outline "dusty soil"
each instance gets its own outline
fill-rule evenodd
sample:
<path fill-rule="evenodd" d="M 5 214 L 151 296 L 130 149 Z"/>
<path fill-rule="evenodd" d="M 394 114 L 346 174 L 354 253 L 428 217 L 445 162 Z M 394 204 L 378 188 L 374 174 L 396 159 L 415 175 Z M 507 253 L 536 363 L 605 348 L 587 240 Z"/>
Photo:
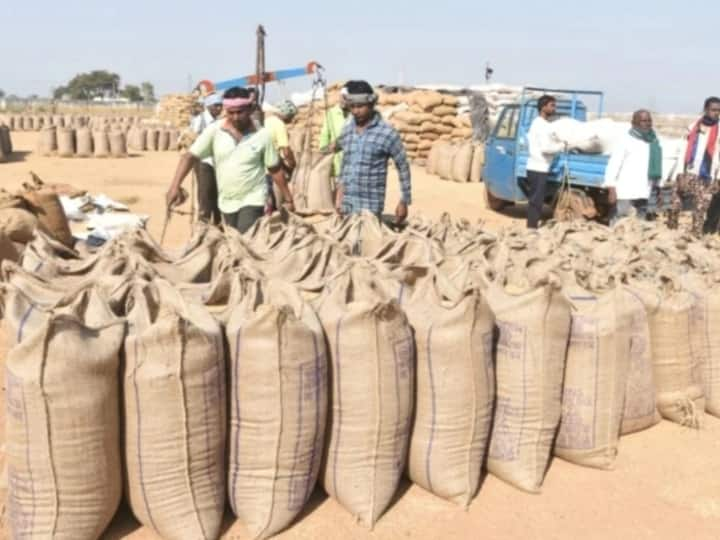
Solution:
<path fill-rule="evenodd" d="M 298 539 L 416 538 L 421 539 L 489 538 L 521 539 L 630 538 L 638 539 L 679 538 L 708 539 L 720 537 L 720 420 L 708 417 L 703 431 L 692 431 L 665 421 L 652 429 L 622 439 L 615 471 L 600 471 L 579 467 L 557 459 L 553 460 L 541 495 L 524 494 L 492 476 L 486 477 L 477 498 L 466 512 L 407 482 L 402 485 L 395 503 L 371 532 L 360 528 L 346 511 L 318 490 L 295 525 L 277 538 Z M 0 180 L 2 187 L 18 188 L 30 169 L 46 180 L 68 183 L 130 203 L 134 212 L 150 214 L 149 230 L 157 237 L 163 225 L 163 194 L 172 175 L 178 155 L 171 153 L 150 153 L 124 159 L 74 159 L 44 158 L 33 155 L 36 133 L 13 133 L 13 141 L 20 152 L 16 161 L 0 165 Z M 414 168 L 414 211 L 437 217 L 447 210 L 454 217 L 484 220 L 490 229 L 524 218 L 524 208 L 515 208 L 502 215 L 485 209 L 482 185 L 445 182 Z M 121 512 L 104 537 L 112 540 L 157 538 L 134 520 L 126 510 Z M 185 217 L 175 217 L 168 230 L 168 244 L 179 245 L 187 238 L 189 223 Z M 223 538 L 239 540 L 249 538 L 243 527 L 228 514 Z M 4 358 L 6 347 L 5 335 L 0 334 L 0 358 Z M 0 465 L 4 464 L 4 435 L 0 443 Z M 393 178 L 390 201 L 396 201 L 397 187 Z M 4 409 L 0 408 L 0 420 L 4 426 Z"/>

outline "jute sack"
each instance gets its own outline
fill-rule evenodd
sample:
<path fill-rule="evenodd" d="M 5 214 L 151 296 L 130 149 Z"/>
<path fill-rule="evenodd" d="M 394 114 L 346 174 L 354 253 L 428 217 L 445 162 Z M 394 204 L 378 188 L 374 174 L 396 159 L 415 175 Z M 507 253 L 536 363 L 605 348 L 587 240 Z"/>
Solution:
<path fill-rule="evenodd" d="M 32 186 L 25 184 L 26 189 L 22 195 L 27 202 L 30 210 L 37 218 L 39 227 L 53 237 L 67 246 L 73 246 L 74 240 L 66 216 L 57 194 L 47 188 L 38 189 Z"/>
<path fill-rule="evenodd" d="M 485 158 L 485 149 L 484 145 L 480 144 L 474 146 L 474 150 L 472 160 L 470 171 L 470 181 L 477 183 L 482 181 L 482 171 L 484 166 Z"/>
<path fill-rule="evenodd" d="M 90 129 L 86 127 L 81 127 L 76 130 L 76 142 L 77 150 L 76 155 L 79 157 L 91 157 L 93 154 L 93 142 L 92 133 Z"/>
<path fill-rule="evenodd" d="M 468 182 L 470 178 L 471 167 L 473 158 L 473 146 L 470 142 L 459 146 L 452 163 L 452 179 L 457 182 Z"/>
<path fill-rule="evenodd" d="M 112 157 L 116 158 L 120 158 L 127 157 L 127 149 L 125 135 L 122 131 L 112 131 L 109 135 L 109 139 L 110 153 Z"/>
<path fill-rule="evenodd" d="M 38 138 L 37 148 L 38 152 L 41 156 L 50 156 L 58 149 L 56 128 L 52 127 L 47 127 L 42 129 Z"/>
<path fill-rule="evenodd" d="M 158 151 L 159 134 L 159 130 L 153 128 L 149 128 L 146 133 L 146 151 Z"/>
<path fill-rule="evenodd" d="M 681 278 L 682 285 L 695 297 L 695 307 L 691 313 L 693 342 L 693 355 L 697 356 L 700 350 L 702 361 L 703 386 L 705 397 L 705 410 L 715 416 L 720 416 L 720 334 L 717 330 L 720 326 L 720 287 L 712 276 L 702 276 L 692 273 L 686 273 Z"/>
<path fill-rule="evenodd" d="M 650 428 L 660 422 L 661 418 L 656 406 L 655 387 L 653 372 L 653 360 L 651 348 L 650 328 L 644 304 L 634 295 L 627 292 L 628 305 L 631 311 L 630 335 L 631 339 L 630 357 L 626 388 L 624 413 L 620 433 L 624 435 Z"/>
<path fill-rule="evenodd" d="M 108 157 L 110 153 L 110 142 L 108 137 L 108 133 L 104 130 L 97 130 L 97 129 L 92 132 L 93 140 L 94 156 L 97 158 L 101 158 Z"/>
<path fill-rule="evenodd" d="M 128 335 L 125 341 L 125 364 L 123 376 L 123 400 L 125 416 L 124 449 L 127 479 L 127 499 L 134 514 L 140 522 L 156 531 L 162 537 L 175 540 L 215 539 L 220 535 L 225 499 L 225 437 L 226 433 L 225 362 L 222 330 L 203 306 L 185 303 L 169 283 L 161 279 L 151 283 L 135 282 L 128 292 Z"/>
<path fill-rule="evenodd" d="M 697 428 L 701 426 L 705 408 L 702 371 L 703 361 L 702 357 L 703 351 L 693 351 L 692 346 L 695 341 L 693 334 L 694 328 L 693 313 L 697 314 L 695 296 L 683 289 L 675 277 L 663 277 L 662 283 L 648 282 L 634 282 L 627 288 L 642 300 L 649 315 L 653 361 L 653 371 L 656 388 L 657 409 L 664 418 L 682 425 Z"/>
<path fill-rule="evenodd" d="M 233 309 L 226 330 L 231 355 L 229 461 L 228 482 L 230 503 L 236 516 L 242 520 L 253 538 L 266 538 L 276 534 L 291 524 L 305 505 L 316 483 L 322 455 L 327 411 L 327 362 L 323 330 L 312 308 L 303 302 L 295 288 L 279 282 L 254 282 L 241 302 Z"/>
<path fill-rule="evenodd" d="M 330 408 L 327 440 L 321 477 L 325 490 L 365 526 L 372 527 L 392 501 L 405 466 L 413 404 L 413 338 L 407 319 L 397 303 L 386 299 L 367 273 L 349 270 L 329 282 L 318 304 L 318 313 L 327 337 L 330 356 Z"/>
<path fill-rule="evenodd" d="M 487 449 L 495 392 L 492 344 L 494 321 L 488 305 L 476 289 L 461 293 L 438 272 L 433 278 L 425 280 L 403 307 L 414 330 L 417 355 L 416 409 L 409 453 L 408 470 L 410 479 L 428 491 L 467 508 L 478 490 L 483 460 Z"/>
<path fill-rule="evenodd" d="M 160 130 L 158 137 L 158 151 L 168 151 L 170 143 L 170 132 L 167 130 Z"/>
<path fill-rule="evenodd" d="M 2 208 L 0 211 L 0 233 L 6 236 L 13 242 L 26 243 L 30 242 L 33 238 L 38 221 L 36 217 L 30 212 L 21 208 Z"/>
<path fill-rule="evenodd" d="M 145 151 L 146 145 L 146 130 L 141 128 L 137 126 L 133 126 L 128 133 L 128 137 L 127 141 L 128 149 L 136 151 Z"/>
<path fill-rule="evenodd" d="M 453 164 L 458 147 L 448 143 L 439 144 L 439 147 L 437 161 L 437 173 L 443 180 L 452 180 Z"/>
<path fill-rule="evenodd" d="M 75 130 L 72 128 L 61 128 L 57 130 L 57 155 L 60 157 L 73 157 L 75 154 Z"/>
<path fill-rule="evenodd" d="M 0 153 L 2 153 L 7 157 L 11 156 L 13 152 L 13 148 L 11 139 L 10 130 L 7 126 L 0 126 Z"/>
<path fill-rule="evenodd" d="M 305 152 L 301 156 L 293 178 L 295 206 L 298 210 L 310 212 L 323 211 L 330 211 L 334 209 L 335 205 L 331 176 L 333 161 L 333 154 L 321 155 Z"/>
<path fill-rule="evenodd" d="M 632 313 L 629 296 L 621 287 L 602 292 L 579 290 L 572 291 L 570 299 L 574 306 L 564 379 L 561 422 L 554 448 L 554 455 L 579 465 L 604 469 L 612 468 L 616 458 L 625 401 L 626 385 L 630 358 Z"/>
<path fill-rule="evenodd" d="M 488 460 L 488 470 L 501 479 L 523 490 L 536 493 L 540 491 L 551 454 L 551 448 L 560 422 L 565 358 L 570 328 L 570 312 L 568 302 L 553 283 L 513 294 L 494 283 L 484 292 L 495 316 L 498 333 L 496 349 L 496 373 L 497 397 Z"/>
<path fill-rule="evenodd" d="M 20 257 L 20 253 L 9 236 L 0 230 L 0 262 L 7 260 L 14 262 L 18 261 Z"/>
<path fill-rule="evenodd" d="M 38 538 L 97 539 L 110 522 L 121 500 L 122 487 L 119 431 L 119 389 L 117 378 L 125 322 L 115 318 L 103 302 L 92 300 L 93 291 L 87 290 L 49 310 L 33 309 L 42 313 L 41 324 L 24 333 L 20 342 L 9 351 L 6 364 L 6 421 L 8 484 L 8 512 L 13 538 Z M 23 324 L 21 320 L 9 320 L 17 311 L 6 311 L 5 322 L 16 328 Z M 7 285 L 6 304 L 22 292 Z"/>

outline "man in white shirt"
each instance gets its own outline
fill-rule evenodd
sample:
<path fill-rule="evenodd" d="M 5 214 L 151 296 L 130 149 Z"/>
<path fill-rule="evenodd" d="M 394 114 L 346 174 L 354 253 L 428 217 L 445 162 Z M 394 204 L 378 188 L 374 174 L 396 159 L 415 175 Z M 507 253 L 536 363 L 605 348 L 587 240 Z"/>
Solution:
<path fill-rule="evenodd" d="M 218 191 L 213 158 L 209 157 L 196 163 L 194 169 L 197 180 L 198 216 L 200 221 L 217 225 L 221 222 L 220 211 L 218 207 Z M 212 92 L 203 99 L 204 111 L 192 118 L 190 128 L 197 136 L 218 119 L 222 112 L 222 96 Z"/>
<path fill-rule="evenodd" d="M 549 95 L 544 95 L 538 99 L 537 106 L 539 113 L 532 123 L 527 135 L 529 156 L 527 166 L 527 178 L 529 189 L 528 198 L 527 228 L 538 228 L 546 193 L 547 182 L 551 165 L 556 155 L 564 150 L 564 145 L 555 134 L 550 121 L 556 113 L 556 99 Z"/>
<path fill-rule="evenodd" d="M 668 218 L 668 226 L 675 229 L 678 225 L 678 218 L 683 206 L 683 197 L 689 198 L 693 204 L 693 218 L 692 231 L 696 236 L 700 236 L 704 233 L 717 226 L 716 219 L 708 220 L 708 208 L 713 197 L 718 190 L 718 179 L 720 168 L 720 97 L 710 97 L 705 100 L 703 116 L 690 127 L 684 161 L 684 173 L 678 176 L 673 194 L 672 209 Z"/>
<path fill-rule="evenodd" d="M 639 110 L 633 114 L 631 130 L 620 139 L 613 150 L 606 169 L 604 185 L 608 190 L 610 202 L 615 204 L 611 214 L 611 223 L 630 214 L 631 208 L 635 208 L 638 217 L 644 219 L 648 210 L 648 200 L 652 197 L 657 200 L 659 193 L 659 183 L 662 177 L 662 149 L 653 128 L 652 116 L 648 110 Z"/>

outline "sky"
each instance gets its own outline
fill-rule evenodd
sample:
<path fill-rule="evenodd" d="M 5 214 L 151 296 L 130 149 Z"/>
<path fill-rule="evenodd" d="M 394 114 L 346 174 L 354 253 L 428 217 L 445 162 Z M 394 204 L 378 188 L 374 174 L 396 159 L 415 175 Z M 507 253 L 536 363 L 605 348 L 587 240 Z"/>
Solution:
<path fill-rule="evenodd" d="M 46 96 L 80 72 L 103 68 L 120 74 L 124 83 L 153 82 L 157 95 L 183 91 L 200 79 L 220 80 L 242 76 L 254 71 L 256 25 L 263 24 L 267 30 L 266 59 L 268 71 L 301 66 L 314 59 L 326 67 L 329 81 L 363 78 L 374 84 L 482 84 L 486 61 L 496 70 L 492 82 L 605 91 L 607 111 L 623 112 L 645 107 L 661 112 L 698 113 L 705 97 L 720 93 L 720 70 L 717 63 L 720 4 L 706 0 L 603 0 L 599 2 L 519 0 L 512 1 L 450 0 L 431 2 L 396 0 L 351 2 L 215 0 L 211 2 L 128 0 L 121 2 L 36 0 L 32 2 L 8 2 L 0 8 L 4 28 L 0 40 L 0 88 L 9 94 Z M 302 78 L 268 91 L 269 99 L 287 98 L 291 92 L 310 89 L 310 79 Z"/>

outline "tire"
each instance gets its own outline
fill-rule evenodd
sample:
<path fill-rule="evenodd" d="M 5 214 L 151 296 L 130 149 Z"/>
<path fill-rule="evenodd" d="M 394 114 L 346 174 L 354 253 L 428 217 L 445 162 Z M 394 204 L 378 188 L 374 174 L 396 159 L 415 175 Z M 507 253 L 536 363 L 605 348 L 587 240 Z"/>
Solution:
<path fill-rule="evenodd" d="M 490 209 L 495 211 L 499 211 L 506 207 L 511 205 L 512 203 L 508 201 L 503 200 L 496 197 L 489 191 L 487 184 L 485 184 L 484 188 L 486 206 Z"/>

